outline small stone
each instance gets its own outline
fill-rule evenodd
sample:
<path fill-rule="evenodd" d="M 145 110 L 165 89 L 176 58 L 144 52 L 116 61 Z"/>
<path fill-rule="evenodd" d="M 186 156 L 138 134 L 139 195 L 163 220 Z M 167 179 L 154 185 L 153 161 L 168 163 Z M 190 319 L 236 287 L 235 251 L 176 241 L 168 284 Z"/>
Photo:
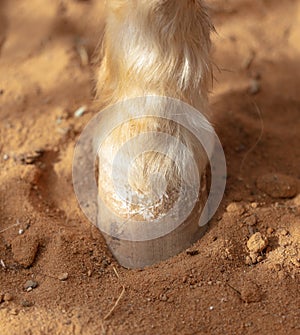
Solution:
<path fill-rule="evenodd" d="M 247 246 L 250 252 L 254 253 L 258 253 L 262 251 L 267 247 L 268 243 L 267 237 L 263 236 L 259 231 L 251 236 L 247 242 Z"/>
<path fill-rule="evenodd" d="M 9 156 L 6 154 L 3 155 L 3 160 L 6 161 L 9 159 Z"/>
<path fill-rule="evenodd" d="M 247 265 L 252 265 L 252 261 L 250 257 L 251 256 L 246 256 L 245 263 Z"/>
<path fill-rule="evenodd" d="M 61 281 L 63 281 L 67 280 L 69 275 L 67 274 L 69 273 L 63 273 L 57 278 Z"/>
<path fill-rule="evenodd" d="M 167 301 L 167 299 L 168 299 L 166 295 L 165 294 L 161 296 L 160 299 L 162 301 Z"/>
<path fill-rule="evenodd" d="M 12 247 L 13 258 L 17 263 L 26 268 L 30 267 L 33 263 L 35 259 L 38 250 L 39 244 L 39 243 L 38 239 L 34 236 L 32 236 L 24 234 L 25 235 L 20 235 L 14 239 L 11 245 Z"/>
<path fill-rule="evenodd" d="M 87 274 L 89 278 L 90 277 L 92 276 L 92 271 L 90 270 L 89 269 Z"/>
<path fill-rule="evenodd" d="M 273 234 L 274 230 L 273 228 L 269 227 L 267 229 L 267 234 L 269 235 Z"/>
<path fill-rule="evenodd" d="M 260 302 L 262 297 L 259 287 L 254 283 L 250 281 L 244 284 L 240 292 L 241 294 L 241 299 L 245 302 L 247 303 Z"/>
<path fill-rule="evenodd" d="M 239 215 L 242 215 L 245 211 L 244 207 L 242 205 L 235 202 L 233 202 L 228 205 L 226 209 L 228 213 L 235 213 Z"/>
<path fill-rule="evenodd" d="M 5 293 L 3 297 L 3 301 L 8 302 L 13 300 L 13 298 L 12 294 L 8 293 Z"/>
<path fill-rule="evenodd" d="M 214 306 L 210 306 L 209 309 L 210 311 L 214 310 Z"/>
<path fill-rule="evenodd" d="M 258 208 L 258 203 L 256 202 L 252 202 L 251 205 L 252 208 L 254 209 Z"/>
<path fill-rule="evenodd" d="M 271 173 L 259 177 L 256 182 L 257 188 L 268 195 L 273 198 L 291 198 L 297 195 L 297 179 L 281 174 L 275 174 Z"/>
<path fill-rule="evenodd" d="M 257 263 L 261 262 L 263 259 L 263 257 L 262 256 L 258 256 L 257 259 Z"/>
<path fill-rule="evenodd" d="M 30 290 L 31 288 L 31 290 L 37 287 L 38 285 L 38 283 L 32 280 L 28 280 L 24 285 L 24 288 L 27 292 L 28 288 Z"/>
<path fill-rule="evenodd" d="M 0 260 L 0 264 L 5 270 L 6 268 L 6 266 L 3 260 L 1 258 Z"/>
<path fill-rule="evenodd" d="M 252 265 L 253 264 L 256 264 L 257 262 L 258 254 L 254 252 L 250 252 L 249 256 L 251 260 Z"/>
<path fill-rule="evenodd" d="M 4 294 L 2 293 L 0 293 L 0 305 L 4 300 Z"/>
<path fill-rule="evenodd" d="M 74 113 L 74 117 L 77 118 L 79 118 L 84 115 L 84 114 L 87 110 L 87 107 L 85 106 L 81 106 L 81 107 L 77 109 Z"/>

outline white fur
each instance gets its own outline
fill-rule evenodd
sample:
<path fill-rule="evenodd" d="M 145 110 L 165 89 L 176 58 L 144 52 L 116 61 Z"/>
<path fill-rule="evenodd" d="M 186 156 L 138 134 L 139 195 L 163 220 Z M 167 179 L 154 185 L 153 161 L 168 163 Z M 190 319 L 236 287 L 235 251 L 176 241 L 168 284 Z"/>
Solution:
<path fill-rule="evenodd" d="M 98 98 L 102 105 L 114 103 L 125 98 L 150 94 L 163 95 L 181 99 L 204 112 L 207 106 L 207 96 L 209 83 L 212 77 L 210 53 L 210 33 L 213 28 L 202 0 L 108 0 L 106 7 L 106 23 L 105 36 L 103 42 L 103 58 L 98 77 Z"/>
<path fill-rule="evenodd" d="M 99 70 L 97 86 L 97 97 L 101 108 L 128 98 L 151 95 L 165 96 L 179 99 L 193 106 L 202 112 L 206 114 L 208 90 L 212 76 L 210 53 L 210 33 L 213 29 L 202 0 L 108 0 L 106 6 L 106 26 L 102 49 L 103 58 Z M 137 214 L 143 206 L 130 205 L 130 194 L 125 202 L 117 200 L 110 175 L 113 168 L 113 157 L 121 146 L 135 136 L 146 131 L 157 132 L 163 132 L 172 136 L 184 144 L 195 157 L 198 166 L 200 180 L 205 170 L 207 159 L 202 148 L 197 147 L 194 137 L 178 124 L 155 117 L 130 121 L 114 130 L 110 137 L 106 139 L 99 151 L 99 191 L 105 202 L 109 204 L 117 215 L 126 218 L 134 216 L 138 219 Z M 129 184 L 143 196 L 151 196 L 155 190 L 149 190 L 149 181 L 151 176 L 159 173 L 165 178 L 167 186 L 163 201 L 159 203 L 158 209 L 154 205 L 152 215 L 157 218 L 172 206 L 171 202 L 177 200 L 169 194 L 175 194 L 179 187 L 178 174 L 171 160 L 154 151 L 137 160 L 134 172 L 130 176 Z M 185 152 L 181 152 L 176 145 L 171 145 L 168 149 L 171 157 L 177 156 L 188 167 L 190 158 Z M 130 108 L 123 111 L 130 117 L 134 108 L 142 108 L 133 100 Z M 152 217 L 148 210 L 141 218 Z M 159 116 L 164 117 L 164 105 L 158 109 L 162 111 Z M 146 98 L 144 108 L 150 108 Z"/>

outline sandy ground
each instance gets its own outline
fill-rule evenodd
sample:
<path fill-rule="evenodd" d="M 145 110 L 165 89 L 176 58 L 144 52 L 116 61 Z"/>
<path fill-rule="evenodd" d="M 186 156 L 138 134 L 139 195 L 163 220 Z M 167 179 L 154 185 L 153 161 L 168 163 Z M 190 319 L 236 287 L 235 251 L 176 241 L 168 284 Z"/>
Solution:
<path fill-rule="evenodd" d="M 210 224 L 207 234 L 189 250 L 167 261 L 140 271 L 127 270 L 119 266 L 110 254 L 100 233 L 88 223 L 78 207 L 72 186 L 71 170 L 74 145 L 78 136 L 95 111 L 92 104 L 94 87 L 93 76 L 95 67 L 91 61 L 101 33 L 103 1 L 47 0 L 0 0 L 0 262 L 0 335 L 43 334 L 246 334 L 300 334 L 299 254 L 300 232 L 300 94 L 300 0 L 210 0 L 212 14 L 218 33 L 214 35 L 214 57 L 216 65 L 214 90 L 211 99 L 212 116 L 226 154 L 228 169 L 227 189 L 222 204 Z M 80 106 L 87 106 L 87 111 L 79 118 L 73 114 Z"/>

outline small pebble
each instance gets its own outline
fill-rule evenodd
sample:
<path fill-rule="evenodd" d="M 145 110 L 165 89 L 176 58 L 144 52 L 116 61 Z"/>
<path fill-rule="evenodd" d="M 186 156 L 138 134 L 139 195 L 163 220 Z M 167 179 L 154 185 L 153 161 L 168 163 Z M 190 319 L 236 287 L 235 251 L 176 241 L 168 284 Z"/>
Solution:
<path fill-rule="evenodd" d="M 161 296 L 160 300 L 163 301 L 167 301 L 167 299 L 168 299 L 166 295 L 165 294 Z"/>
<path fill-rule="evenodd" d="M 84 114 L 87 110 L 87 107 L 85 106 L 83 106 L 79 108 L 74 112 L 74 117 L 77 118 L 79 118 L 84 115 Z"/>
<path fill-rule="evenodd" d="M 6 266 L 3 260 L 1 258 L 0 260 L 0 264 L 5 270 L 6 268 Z"/>
<path fill-rule="evenodd" d="M 210 311 L 214 310 L 214 306 L 210 306 L 209 309 Z"/>
<path fill-rule="evenodd" d="M 89 278 L 90 277 L 92 276 L 92 271 L 90 270 L 89 269 L 87 274 Z"/>
<path fill-rule="evenodd" d="M 9 159 L 9 156 L 6 154 L 3 155 L 3 160 L 6 161 Z"/>
<path fill-rule="evenodd" d="M 251 260 L 252 265 L 253 264 L 256 264 L 257 263 L 258 253 L 252 252 L 250 252 L 249 256 Z"/>
<path fill-rule="evenodd" d="M 67 280 L 69 275 L 67 274 L 69 273 L 63 273 L 57 278 L 61 281 L 63 281 Z"/>
<path fill-rule="evenodd" d="M 239 215 L 242 215 L 245 211 L 244 207 L 242 205 L 235 202 L 233 202 L 228 205 L 226 209 L 228 213 L 235 213 Z"/>
<path fill-rule="evenodd" d="M 251 256 L 246 256 L 245 263 L 247 265 L 252 265 L 252 261 L 250 257 Z"/>
<path fill-rule="evenodd" d="M 263 236 L 259 231 L 251 236 L 247 242 L 247 246 L 250 252 L 254 253 L 258 253 L 262 251 L 267 247 L 268 243 L 267 237 Z"/>
<path fill-rule="evenodd" d="M 267 229 L 267 234 L 270 235 L 274 232 L 274 229 L 270 227 L 268 228 Z"/>
<path fill-rule="evenodd" d="M 24 285 L 24 288 L 27 292 L 29 289 L 29 291 L 37 287 L 38 285 L 38 283 L 32 280 L 28 280 Z"/>
<path fill-rule="evenodd" d="M 261 262 L 263 259 L 263 257 L 262 256 L 258 256 L 257 259 L 257 263 Z"/>

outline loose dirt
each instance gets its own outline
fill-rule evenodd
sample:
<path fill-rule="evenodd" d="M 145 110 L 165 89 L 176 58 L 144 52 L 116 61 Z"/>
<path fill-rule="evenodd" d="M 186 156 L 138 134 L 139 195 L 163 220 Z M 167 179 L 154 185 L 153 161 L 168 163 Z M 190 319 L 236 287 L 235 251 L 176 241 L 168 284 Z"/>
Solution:
<path fill-rule="evenodd" d="M 227 189 L 222 203 L 203 238 L 188 250 L 168 260 L 140 271 L 121 269 L 110 253 L 99 231 L 89 223 L 79 209 L 73 190 L 71 170 L 74 146 L 79 134 L 96 111 L 93 106 L 94 90 L 93 74 L 96 66 L 92 61 L 102 30 L 103 1 L 47 0 L 0 0 L 0 280 L 0 335 L 41 334 L 123 334 L 296 334 L 300 333 L 299 254 L 300 232 L 300 94 L 300 1 L 208 0 L 217 32 L 214 36 L 215 83 L 211 97 L 212 119 L 225 151 L 228 168 Z"/>

